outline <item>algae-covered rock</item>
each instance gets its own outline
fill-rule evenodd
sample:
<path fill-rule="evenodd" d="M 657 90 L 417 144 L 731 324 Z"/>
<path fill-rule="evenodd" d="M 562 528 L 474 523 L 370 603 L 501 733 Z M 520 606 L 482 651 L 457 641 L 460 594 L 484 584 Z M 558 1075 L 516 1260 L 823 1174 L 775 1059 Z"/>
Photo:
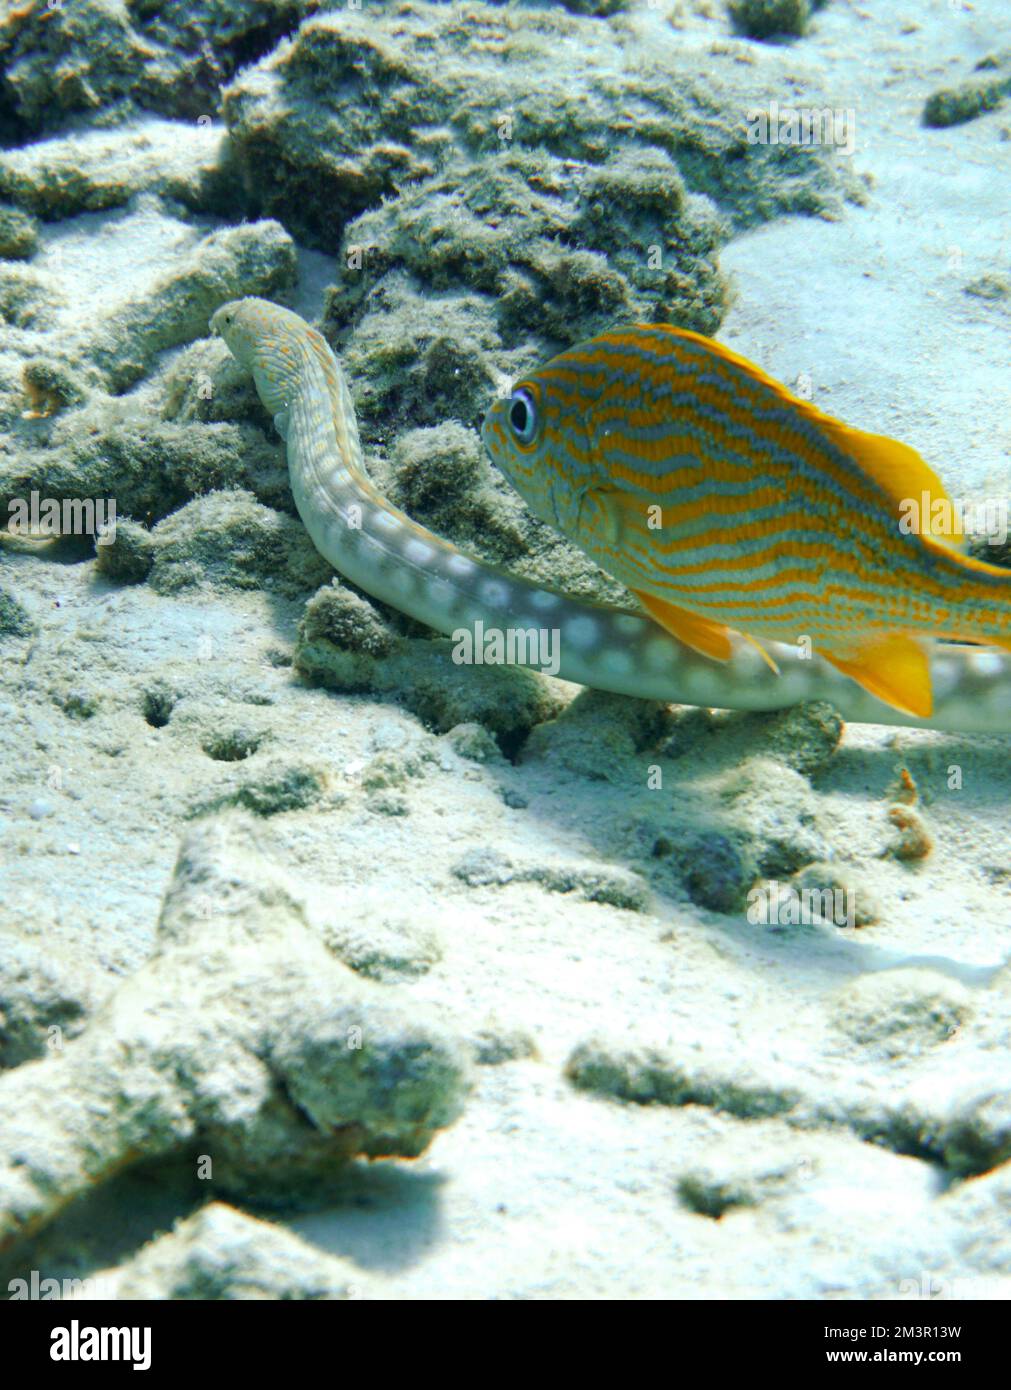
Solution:
<path fill-rule="evenodd" d="M 948 1042 L 972 1016 L 973 1009 L 968 991 L 956 982 L 925 969 L 909 968 L 872 974 L 849 983 L 838 995 L 833 1012 L 835 1024 L 851 1042 L 868 1051 L 890 1058 L 914 1057 Z"/>
<path fill-rule="evenodd" d="M 29 4 L 7 7 L 0 29 L 0 66 L 4 104 L 23 131 L 34 131 L 57 123 L 71 113 L 93 113 L 132 96 L 167 57 L 133 30 L 125 0 L 77 0 L 66 5 Z"/>
<path fill-rule="evenodd" d="M 633 871 L 602 864 L 559 864 L 533 864 L 520 875 L 528 881 L 538 883 L 550 892 L 575 895 L 583 900 L 634 912 L 645 913 L 652 907 L 652 899 L 649 888 Z"/>
<path fill-rule="evenodd" d="M 409 910 L 391 895 L 370 894 L 353 906 L 346 903 L 320 923 L 322 939 L 335 956 L 351 969 L 367 978 L 382 982 L 415 979 L 429 972 L 442 958 L 443 950 L 436 922 L 414 909 Z"/>
<path fill-rule="evenodd" d="M 711 826 L 694 830 L 679 836 L 674 861 L 679 866 L 682 879 L 692 901 L 713 911 L 730 914 L 743 910 L 749 891 L 760 874 L 760 862 L 754 846 L 746 835 L 727 833 L 719 828 Z"/>
<path fill-rule="evenodd" d="M 964 293 L 978 299 L 994 303 L 1011 300 L 1011 278 L 998 272 L 985 272 L 964 285 Z"/>
<path fill-rule="evenodd" d="M 476 432 L 465 427 L 454 419 L 445 419 L 441 424 L 405 431 L 396 441 L 390 463 L 393 485 L 390 492 L 391 500 L 436 532 L 442 526 L 458 528 L 466 521 L 473 527 L 483 526 L 498 531 L 504 544 L 518 548 L 516 529 L 510 530 L 501 517 L 491 469 Z"/>
<path fill-rule="evenodd" d="M 116 305 L 107 316 L 86 335 L 87 351 L 113 390 L 120 391 L 150 370 L 155 354 L 206 335 L 209 317 L 222 302 L 253 292 L 269 298 L 293 284 L 297 273 L 294 242 L 277 222 L 265 221 L 214 231 L 202 239 L 187 256 L 181 256 L 155 286 L 136 299 Z"/>
<path fill-rule="evenodd" d="M 38 228 L 35 220 L 17 207 L 1 204 L 0 209 L 0 257 L 10 259 L 28 259 L 37 248 L 38 242 Z"/>
<path fill-rule="evenodd" d="M 722 812 L 753 845 L 762 871 L 771 876 L 792 872 L 812 860 L 824 857 L 826 848 L 818 822 L 816 799 L 807 780 L 791 769 L 762 756 L 757 756 L 716 778 L 707 787 Z"/>
<path fill-rule="evenodd" d="M 34 623 L 24 606 L 16 596 L 4 587 L 0 587 L 0 639 L 30 636 L 34 629 Z"/>
<path fill-rule="evenodd" d="M 214 1202 L 178 1222 L 169 1233 L 156 1236 L 114 1272 L 117 1298 L 135 1300 L 216 1300 L 220 1301 L 269 1300 L 338 1301 L 357 1296 L 362 1276 L 351 1266 L 275 1224 L 257 1218 L 222 1202 Z"/>
<path fill-rule="evenodd" d="M 183 251 L 144 287 L 108 295 L 97 312 L 74 316 L 63 332 L 48 332 L 67 313 L 73 282 L 30 264 L 0 263 L 0 301 L 21 330 L 7 329 L 2 347 L 9 350 L 0 364 L 0 414 L 10 429 L 13 446 L 0 450 L 0 515 L 8 514 L 12 500 L 36 494 L 56 502 L 115 502 L 118 513 L 149 524 L 200 492 L 252 485 L 267 501 L 292 507 L 279 447 L 271 445 L 256 426 L 215 420 L 195 425 L 175 400 L 177 419 L 160 419 L 157 410 L 162 394 L 168 416 L 170 378 L 147 394 L 112 396 L 148 373 L 159 353 L 207 333 L 207 319 L 221 301 L 253 289 L 270 295 L 293 280 L 295 261 L 294 244 L 276 223 L 247 225 L 204 234 L 186 228 Z M 149 204 L 131 212 L 132 236 L 165 229 L 165 218 Z M 206 390 L 200 376 L 192 382 L 195 394 Z"/>
<path fill-rule="evenodd" d="M 504 761 L 500 747 L 484 727 L 471 723 L 458 725 L 450 729 L 446 735 L 446 740 L 459 756 L 481 764 L 497 764 Z"/>
<path fill-rule="evenodd" d="M 452 867 L 453 876 L 473 889 L 512 883 L 536 883 L 549 892 L 574 895 L 584 901 L 598 903 L 635 912 L 646 912 L 652 904 L 649 888 L 635 872 L 601 863 L 576 863 L 547 860 L 515 863 L 492 846 L 485 845 L 469 851 Z"/>
<path fill-rule="evenodd" d="M 560 702 L 537 672 L 509 666 L 469 666 L 466 681 L 460 681 L 460 667 L 452 661 L 453 644 L 450 640 L 403 637 L 382 620 L 372 603 L 338 584 L 318 592 L 306 607 L 294 656 L 295 667 L 310 680 L 338 692 L 368 691 L 398 699 L 430 728 L 442 734 L 461 724 L 480 724 L 491 733 L 519 741 L 537 724 L 557 712 Z"/>
<path fill-rule="evenodd" d="M 810 0 L 727 0 L 727 11 L 737 32 L 755 39 L 766 39 L 782 36 L 798 37 L 806 32 L 812 8 Z"/>
<path fill-rule="evenodd" d="M 183 90 L 175 94 L 156 85 L 149 100 L 158 108 L 180 113 L 197 115 L 216 109 L 220 83 L 239 68 L 272 50 L 279 40 L 294 30 L 305 16 L 321 7 L 321 0 L 190 0 L 184 5 L 164 5 L 158 0 L 127 0 L 133 26 L 148 43 L 155 43 L 171 54 L 179 75 L 174 81 Z"/>
<path fill-rule="evenodd" d="M 18 454 L 0 455 L 0 514 L 8 514 L 11 500 L 30 496 L 32 492 L 57 501 L 79 499 L 116 500 L 116 515 L 152 522 L 164 517 L 196 494 L 219 490 L 238 490 L 254 487 L 276 467 L 276 453 L 253 427 L 230 424 L 191 426 L 161 421 L 131 402 L 118 402 L 96 394 L 79 409 L 66 411 L 46 424 L 45 446 Z M 124 543 L 141 542 L 137 533 L 130 533 Z"/>
<path fill-rule="evenodd" d="M 838 926 L 864 927 L 880 920 L 883 911 L 879 901 L 860 874 L 842 864 L 815 862 L 807 865 L 793 876 L 792 883 L 803 901 L 805 894 L 818 895 L 809 899 L 826 906 L 831 903 L 831 910 L 820 913 L 824 919 Z"/>
<path fill-rule="evenodd" d="M 784 765 L 758 755 L 717 775 L 692 781 L 686 789 L 691 799 L 670 818 L 667 828 L 672 834 L 671 863 L 678 867 L 691 899 L 700 906 L 724 913 L 742 912 L 750 890 L 760 876 L 778 880 L 813 860 L 824 858 L 828 848 L 818 825 L 815 796 L 805 779 Z"/>
<path fill-rule="evenodd" d="M 15 1067 L 31 1059 L 62 1052 L 64 1045 L 81 1032 L 99 1000 L 108 990 L 85 957 L 54 956 L 40 941 L 7 934 L 0 940 L 0 1068 Z"/>
<path fill-rule="evenodd" d="M 923 124 L 933 127 L 945 127 L 964 123 L 1001 106 L 1011 90 L 1011 53 L 989 56 L 979 61 L 972 76 L 955 86 L 939 88 L 927 98 L 923 112 Z"/>
<path fill-rule="evenodd" d="M 460 160 L 379 208 L 360 215 L 346 231 L 350 275 L 327 311 L 334 320 L 352 302 L 356 285 L 372 286 L 378 274 L 401 268 L 432 291 L 466 290 L 494 297 L 488 327 L 470 334 L 479 343 L 491 331 L 510 347 L 533 329 L 546 343 L 568 345 L 623 320 L 666 319 L 712 333 L 722 316 L 724 288 L 714 261 L 724 229 L 711 203 L 688 194 L 674 159 L 662 148 L 632 145 L 611 155 L 601 166 L 519 146 L 469 162 Z"/>
<path fill-rule="evenodd" d="M 157 192 L 198 210 L 224 210 L 229 192 L 234 202 L 237 191 L 230 180 L 227 140 L 221 125 L 170 122 L 150 117 L 125 127 L 86 130 L 42 140 L 17 148 L 0 151 L 0 193 L 25 210 L 50 221 L 65 218 L 82 211 L 93 211 L 120 206 L 141 192 Z"/>
<path fill-rule="evenodd" d="M 808 781 L 784 761 L 768 755 L 786 733 L 772 725 L 768 752 L 754 736 L 764 725 L 729 719 L 726 746 L 713 742 L 711 722 L 702 713 L 687 716 L 694 732 L 684 733 L 683 721 L 663 705 L 587 690 L 570 703 L 558 718 L 535 727 L 523 748 L 522 760 L 582 780 L 611 784 L 626 797 L 616 806 L 618 842 L 659 890 L 685 892 L 698 905 L 727 914 L 742 911 L 754 882 L 761 876 L 787 876 L 810 861 L 824 858 L 828 848 L 816 814 L 816 798 Z M 817 718 L 811 747 L 833 746 L 839 730 L 831 720 L 826 728 Z M 696 754 L 689 759 L 679 739 Z M 806 742 L 797 743 L 801 761 Z"/>
<path fill-rule="evenodd" d="M 629 1101 L 641 1105 L 656 1104 L 668 1106 L 703 1105 L 744 1118 L 768 1117 L 791 1111 L 800 1101 L 801 1094 L 784 1080 L 773 1080 L 777 1068 L 757 1069 L 742 1059 L 734 1065 L 721 1065 L 669 1049 L 632 1045 L 595 1036 L 576 1046 L 566 1063 L 565 1075 L 579 1089 L 613 1099 Z"/>
<path fill-rule="evenodd" d="M 631 0 L 556 0 L 572 13 L 601 16 L 613 14 L 628 8 Z"/>
<path fill-rule="evenodd" d="M 761 216 L 760 207 L 828 208 L 837 194 L 821 160 L 811 162 L 809 150 L 777 171 L 775 153 L 747 143 L 744 126 L 731 115 L 741 110 L 743 72 L 734 72 L 735 97 L 724 97 L 722 81 L 712 74 L 700 81 L 693 57 L 681 48 L 675 31 L 632 23 L 619 34 L 597 19 L 541 9 L 470 4 L 462 26 L 451 7 L 406 3 L 399 8 L 397 26 L 377 26 L 368 14 L 350 9 L 319 14 L 261 63 L 247 70 L 224 92 L 223 111 L 241 160 L 257 180 L 263 211 L 285 216 L 299 235 L 332 248 L 339 228 L 367 207 L 458 160 L 461 150 L 470 158 L 510 147 L 544 149 L 561 158 L 601 164 L 619 143 L 657 147 L 685 160 L 682 172 L 692 190 L 729 200 L 740 215 Z M 581 61 L 574 66 L 557 62 L 560 46 L 578 48 Z"/>
<path fill-rule="evenodd" d="M 379 999 L 370 1001 L 368 1020 L 359 1006 L 333 1007 L 313 1020 L 301 1019 L 283 1030 L 271 1050 L 272 1063 L 285 1075 L 291 1100 L 321 1133 L 333 1132 L 351 1116 L 364 1135 L 361 1151 L 373 1158 L 394 1155 L 415 1157 L 429 1145 L 433 1131 L 448 1124 L 459 1115 L 462 1053 L 419 1021 L 412 1025 L 400 1004 L 388 1005 Z M 348 1033 L 364 1024 L 371 1031 L 367 1045 L 356 1045 L 357 1037 Z"/>
<path fill-rule="evenodd" d="M 704 1157 L 680 1172 L 676 1184 L 677 1195 L 683 1206 L 698 1214 L 717 1221 L 728 1211 L 758 1208 L 802 1191 L 814 1176 L 815 1164 L 792 1151 L 791 1136 L 781 1120 L 758 1120 L 729 1131 L 721 1142 L 708 1146 Z M 825 1138 L 819 1137 L 818 1147 L 826 1146 Z M 824 1165 L 831 1174 L 831 1165 Z"/>
<path fill-rule="evenodd" d="M 1011 1101 L 1005 1088 L 983 1091 L 963 1101 L 945 1126 L 940 1137 L 946 1165 L 955 1173 L 962 1176 L 986 1172 L 1011 1159 Z"/>
<path fill-rule="evenodd" d="M 147 528 L 129 518 L 119 518 L 111 535 L 102 536 L 103 543 L 96 547 L 96 569 L 108 578 L 118 582 L 131 584 L 143 582 L 149 575 L 154 562 L 157 544 Z"/>
<path fill-rule="evenodd" d="M 510 666 L 468 666 L 465 680 L 460 680 L 460 667 L 451 659 L 455 644 L 448 640 L 407 638 L 386 656 L 371 657 L 319 637 L 309 640 L 301 636 L 294 655 L 295 668 L 315 683 L 340 692 L 366 691 L 398 700 L 434 731 L 442 734 L 459 724 L 478 723 L 517 746 L 534 726 L 556 714 L 561 702 L 537 672 Z"/>
<path fill-rule="evenodd" d="M 257 435 L 262 434 L 263 412 L 251 375 L 239 364 L 219 338 L 199 338 L 170 357 L 154 378 L 163 397 L 161 412 L 162 418 L 182 423 L 197 421 L 212 423 L 249 419 L 258 423 Z M 278 472 L 287 477 L 287 469 L 280 449 L 276 451 Z"/>
<path fill-rule="evenodd" d="M 634 762 L 636 754 L 660 737 L 669 717 L 665 706 L 605 692 L 585 690 L 561 711 L 558 718 L 534 731 L 523 750 L 523 760 L 564 769 L 589 779 L 629 785 L 641 780 Z"/>
<path fill-rule="evenodd" d="M 839 747 L 843 732 L 843 721 L 834 708 L 823 702 L 811 702 L 768 714 L 749 714 L 742 717 L 740 733 L 755 751 L 776 759 L 801 774 L 809 776 L 823 769 Z"/>
<path fill-rule="evenodd" d="M 0 25 L 0 95 L 10 134 L 22 135 L 52 127 L 71 116 L 99 116 L 110 110 L 124 115 L 141 108 L 194 119 L 217 109 L 219 85 L 238 65 L 264 53 L 314 5 L 312 0 L 196 0 L 183 6 L 154 4 L 147 0 L 64 0 L 57 4 L 29 3 L 6 6 Z"/>
<path fill-rule="evenodd" d="M 348 653 L 354 653 L 370 658 L 384 657 L 396 649 L 401 640 L 397 633 L 387 624 L 369 601 L 348 589 L 335 579 L 330 585 L 321 589 L 307 604 L 299 629 L 300 643 L 303 651 L 317 643 L 327 643 Z"/>
<path fill-rule="evenodd" d="M 190 812 L 194 818 L 212 815 L 230 808 L 241 808 L 263 818 L 308 808 L 322 801 L 325 791 L 325 778 L 319 768 L 308 763 L 286 761 L 278 758 L 266 763 L 252 766 L 224 779 L 212 794 L 197 801 Z"/>
<path fill-rule="evenodd" d="M 263 506 L 245 491 L 214 492 L 197 498 L 158 524 L 152 532 L 153 560 L 148 582 L 159 592 L 169 593 L 204 584 L 229 588 L 268 588 L 293 597 L 315 588 L 329 576 L 330 567 L 317 552 L 300 522 Z"/>
<path fill-rule="evenodd" d="M 0 263 L 0 318 L 20 329 L 42 330 L 52 325 L 54 314 L 54 300 L 58 300 L 59 293 L 51 276 L 32 265 L 16 262 Z"/>
<path fill-rule="evenodd" d="M 47 418 L 57 414 L 68 407 L 83 404 L 87 397 L 87 388 L 81 375 L 65 362 L 51 357 L 39 357 L 26 359 L 22 368 L 22 380 L 25 398 L 29 408 L 26 418 Z"/>
<path fill-rule="evenodd" d="M 536 1058 L 538 1054 L 537 1045 L 533 1036 L 524 1029 L 511 1027 L 492 1017 L 474 1032 L 470 1040 L 476 1064 L 480 1066 L 500 1066 L 510 1062 Z"/>
<path fill-rule="evenodd" d="M 357 1155 L 416 1157 L 461 1112 L 469 1080 L 465 1046 L 392 988 L 364 981 L 335 960 L 310 925 L 287 878 L 259 853 L 242 820 L 222 819 L 197 826 L 184 842 L 161 914 L 158 952 L 121 984 L 59 1057 L 30 1062 L 0 1077 L 0 1250 L 52 1220 L 68 1203 L 141 1158 L 161 1157 L 191 1170 L 199 1159 L 209 1191 L 291 1206 Z M 35 1118 L 34 1142 L 26 1148 L 23 1119 L 29 1107 Z"/>

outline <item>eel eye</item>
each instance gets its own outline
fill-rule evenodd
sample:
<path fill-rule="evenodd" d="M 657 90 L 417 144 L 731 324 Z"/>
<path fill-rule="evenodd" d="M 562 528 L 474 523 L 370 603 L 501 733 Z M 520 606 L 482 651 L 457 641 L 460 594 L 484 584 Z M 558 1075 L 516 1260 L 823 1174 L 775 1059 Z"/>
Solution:
<path fill-rule="evenodd" d="M 530 444 L 536 435 L 538 421 L 535 402 L 531 394 L 523 389 L 518 389 L 512 394 L 508 414 L 510 428 L 520 444 Z"/>

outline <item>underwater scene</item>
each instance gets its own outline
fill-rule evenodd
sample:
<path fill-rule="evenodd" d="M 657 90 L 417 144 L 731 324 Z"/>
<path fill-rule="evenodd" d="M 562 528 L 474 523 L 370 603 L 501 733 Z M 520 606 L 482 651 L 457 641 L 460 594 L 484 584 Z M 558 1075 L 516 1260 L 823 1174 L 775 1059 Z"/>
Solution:
<path fill-rule="evenodd" d="M 671 1300 L 842 1304 L 907 1302 L 900 1321 L 1011 1298 L 1011 11 L 1006 0 L 185 0 L 17 0 L 0 11 L 0 1292 L 14 1300 Z M 80 1309 L 59 1359 L 87 1359 Z"/>

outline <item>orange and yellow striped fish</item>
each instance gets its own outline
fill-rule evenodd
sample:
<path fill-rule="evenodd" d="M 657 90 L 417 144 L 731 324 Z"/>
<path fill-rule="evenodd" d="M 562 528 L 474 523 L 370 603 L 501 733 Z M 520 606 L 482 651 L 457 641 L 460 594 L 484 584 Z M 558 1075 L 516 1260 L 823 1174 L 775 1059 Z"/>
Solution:
<path fill-rule="evenodd" d="M 922 503 L 921 517 L 956 514 L 939 478 L 915 450 L 890 438 L 853 429 L 793 394 L 743 357 L 696 333 L 657 323 L 608 332 L 559 355 L 494 404 L 483 425 L 485 447 L 534 512 L 635 593 L 653 619 L 693 648 L 721 661 L 731 656 L 730 628 L 755 641 L 804 642 L 878 698 L 901 710 L 927 719 L 933 708 L 927 642 L 938 637 L 1011 648 L 1011 572 L 966 556 L 962 536 L 907 530 L 911 498 Z"/>

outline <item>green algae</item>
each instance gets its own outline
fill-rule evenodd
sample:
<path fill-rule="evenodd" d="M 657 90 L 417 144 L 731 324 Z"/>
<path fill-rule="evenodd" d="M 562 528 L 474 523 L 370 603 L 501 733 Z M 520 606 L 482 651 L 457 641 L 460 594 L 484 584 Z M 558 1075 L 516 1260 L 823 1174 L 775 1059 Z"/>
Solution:
<path fill-rule="evenodd" d="M 28 259 L 38 247 L 38 225 L 35 219 L 18 207 L 0 203 L 0 257 L 8 259 Z"/>
<path fill-rule="evenodd" d="M 1000 107 L 1011 90 L 1011 54 L 1006 53 L 981 59 L 977 64 L 973 76 L 954 86 L 939 88 L 928 97 L 923 108 L 923 123 L 930 127 L 941 128 L 965 123 Z"/>
<path fill-rule="evenodd" d="M 193 500 L 160 522 L 152 532 L 153 553 L 148 582 L 158 593 L 171 594 L 200 585 L 238 589 L 268 589 L 293 598 L 317 588 L 331 572 L 329 564 L 319 555 L 299 521 L 261 505 L 246 491 L 214 492 Z"/>
<path fill-rule="evenodd" d="M 693 191 L 709 194 L 743 223 L 783 210 L 837 209 L 846 176 L 824 159 L 785 157 L 746 141 L 744 108 L 760 91 L 741 93 L 738 71 L 734 91 L 716 75 L 700 80 L 690 54 L 680 49 L 675 32 L 630 26 L 620 37 L 599 20 L 553 11 L 469 5 L 464 26 L 450 7 L 405 3 L 398 8 L 397 25 L 379 29 L 365 13 L 327 12 L 304 24 L 296 36 L 225 89 L 222 109 L 241 163 L 255 176 L 263 212 L 284 217 L 302 240 L 333 249 L 341 227 L 373 205 L 461 160 L 483 159 L 508 147 L 542 150 L 560 159 L 600 164 L 622 144 L 656 147 L 671 155 Z M 557 63 L 559 46 L 578 46 L 581 61 L 574 67 Z"/>
<path fill-rule="evenodd" d="M 808 0 L 727 0 L 727 10 L 736 31 L 751 38 L 762 40 L 783 36 L 800 37 L 805 33 L 810 19 L 812 7 Z"/>

